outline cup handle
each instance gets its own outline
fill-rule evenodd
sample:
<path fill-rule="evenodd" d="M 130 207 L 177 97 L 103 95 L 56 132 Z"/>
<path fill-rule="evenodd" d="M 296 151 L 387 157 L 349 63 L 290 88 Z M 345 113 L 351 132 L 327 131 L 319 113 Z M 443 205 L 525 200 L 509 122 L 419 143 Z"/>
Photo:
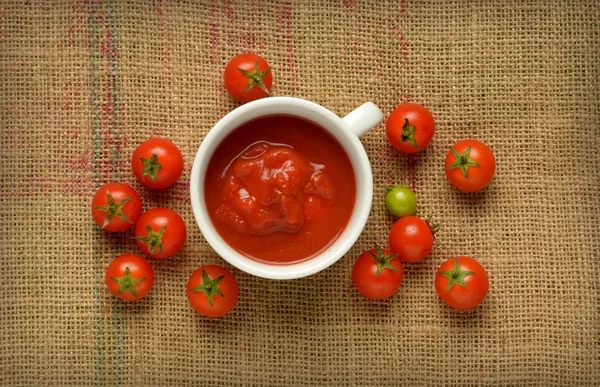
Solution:
<path fill-rule="evenodd" d="M 381 122 L 383 118 L 383 114 L 379 108 L 372 102 L 366 102 L 342 118 L 342 119 L 352 130 L 358 137 L 362 137 L 366 133 Z"/>

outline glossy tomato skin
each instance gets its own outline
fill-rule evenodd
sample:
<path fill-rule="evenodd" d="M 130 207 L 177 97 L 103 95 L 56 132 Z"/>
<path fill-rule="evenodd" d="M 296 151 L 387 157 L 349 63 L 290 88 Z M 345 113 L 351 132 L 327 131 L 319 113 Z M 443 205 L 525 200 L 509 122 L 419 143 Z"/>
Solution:
<path fill-rule="evenodd" d="M 124 231 L 132 227 L 139 219 L 142 209 L 142 205 L 140 197 L 136 191 L 128 184 L 124 183 L 108 183 L 101 187 L 94 196 L 91 203 L 92 215 L 96 223 L 104 230 L 114 232 Z M 117 211 L 111 218 L 109 206 Z"/>
<path fill-rule="evenodd" d="M 237 281 L 233 275 L 227 270 L 217 265 L 207 265 L 200 268 L 193 272 L 188 281 L 186 293 L 189 302 L 193 309 L 199 313 L 207 317 L 220 317 L 225 315 L 231 311 L 235 306 L 237 302 L 239 293 L 239 289 Z M 215 294 L 212 297 L 212 306 L 209 300 L 210 291 L 200 289 L 207 282 L 213 282 L 212 289 L 218 286 L 218 291 L 223 295 Z"/>
<path fill-rule="evenodd" d="M 463 310 L 475 308 L 485 299 L 489 290 L 489 278 L 483 266 L 473 258 L 464 256 L 459 256 L 445 261 L 438 269 L 435 280 L 435 287 L 438 294 L 443 301 L 452 308 Z M 450 278 L 440 273 L 451 273 L 456 267 L 456 261 L 458 258 L 458 266 L 464 277 L 464 287 L 460 284 L 456 283 L 452 285 L 450 289 L 447 289 L 450 282 Z"/>
<path fill-rule="evenodd" d="M 396 270 L 389 268 L 383 269 L 377 277 L 378 267 L 376 257 L 378 253 L 376 249 L 372 249 L 361 254 L 354 264 L 352 274 L 352 278 L 354 285 L 361 294 L 368 298 L 375 299 L 383 299 L 391 297 L 397 291 L 400 286 L 404 276 L 404 272 L 403 267 L 397 255 L 388 262 L 396 268 Z M 387 257 L 394 255 L 390 250 L 380 250 Z"/>
<path fill-rule="evenodd" d="M 106 272 L 105 281 L 111 293 L 118 298 L 128 301 L 136 301 L 144 297 L 151 290 L 154 280 L 154 272 L 151 266 L 147 260 L 139 256 L 130 254 L 125 254 L 114 259 L 109 265 Z"/>
<path fill-rule="evenodd" d="M 447 156 L 445 162 L 445 172 L 446 176 L 452 185 L 458 189 L 465 192 L 472 192 L 480 190 L 488 186 L 493 178 L 496 168 L 496 163 L 495 158 L 492 152 L 486 145 L 479 141 L 475 140 L 464 140 L 457 143 L 452 147 Z M 470 164 L 476 163 L 480 166 L 465 166 L 467 176 L 465 176 L 464 171 L 458 166 L 456 152 L 467 157 L 467 163 L 471 159 Z"/>
<path fill-rule="evenodd" d="M 175 183 L 179 178 L 183 172 L 184 162 L 183 156 L 180 150 L 174 143 L 167 139 L 159 138 L 152 138 L 139 145 L 132 156 L 132 169 L 138 181 L 143 185 L 152 189 L 163 189 Z"/>
<path fill-rule="evenodd" d="M 386 123 L 386 134 L 388 139 L 395 149 L 403 153 L 412 154 L 422 151 L 431 141 L 435 133 L 435 122 L 431 113 L 424 106 L 414 103 L 406 103 L 396 108 L 390 115 Z M 403 138 L 403 134 L 408 136 Z"/>
<path fill-rule="evenodd" d="M 229 61 L 224 70 L 224 80 L 227 91 L 234 100 L 245 103 L 266 97 L 269 94 L 263 90 L 258 86 L 253 86 L 247 92 L 246 90 L 249 84 L 249 78 L 240 71 L 240 69 L 249 72 L 255 71 L 264 72 L 268 71 L 261 80 L 266 90 L 270 91 L 272 86 L 272 72 L 269 65 L 263 57 L 252 53 L 245 53 L 236 56 Z M 255 67 L 258 60 L 258 68 Z"/>
<path fill-rule="evenodd" d="M 428 223 L 419 217 L 413 216 L 407 216 L 397 220 L 392 227 L 389 234 L 389 245 L 392 252 L 399 254 L 400 261 L 415 262 L 422 260 L 429 254 L 433 247 L 434 237 L 433 233 Z"/>
<path fill-rule="evenodd" d="M 171 209 L 163 208 L 156 208 L 148 211 L 143 214 L 136 224 L 135 233 L 136 241 L 143 253 L 150 257 L 160 259 L 169 257 L 178 253 L 184 246 L 187 234 L 185 223 L 179 214 Z M 151 231 L 147 230 L 150 226 Z"/>

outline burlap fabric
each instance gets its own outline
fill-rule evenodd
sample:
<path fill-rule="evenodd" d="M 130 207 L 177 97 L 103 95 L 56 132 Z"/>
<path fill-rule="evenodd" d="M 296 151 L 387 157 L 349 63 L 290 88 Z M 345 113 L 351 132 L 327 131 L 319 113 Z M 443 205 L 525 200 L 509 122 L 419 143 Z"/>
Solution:
<path fill-rule="evenodd" d="M 344 385 L 491 384 L 514 385 L 600 385 L 599 230 L 599 121 L 600 7 L 596 1 L 326 1 L 271 2 L 267 1 L 23 1 L 5 0 L 0 3 L 1 172 L 0 177 L 0 384 L 4 385 Z M 374 169 L 375 195 L 371 217 L 359 241 L 345 257 L 326 271 L 305 279 L 279 282 L 252 277 L 226 264 L 207 245 L 194 222 L 188 194 L 189 172 L 196 150 L 213 123 L 237 106 L 227 95 L 220 76 L 230 57 L 247 50 L 262 54 L 273 67 L 275 95 L 291 95 L 313 100 L 342 115 L 370 99 L 388 115 L 395 106 L 408 100 L 424 104 L 434 113 L 438 133 L 426 151 L 412 158 L 399 154 L 387 143 L 383 123 L 362 139 Z M 111 298 L 103 281 L 107 262 L 121 253 L 139 253 L 130 233 L 111 235 L 99 231 L 90 217 L 90 197 L 103 182 L 127 181 L 140 191 L 146 209 L 167 205 L 183 215 L 190 233 L 185 247 L 176 258 L 151 262 L 156 272 L 155 286 L 147 298 L 133 305 Z M 405 265 L 406 278 L 399 292 L 389 300 L 371 303 L 358 294 L 351 282 L 351 269 L 357 254 L 377 243 L 385 245 L 393 218 L 385 211 L 382 188 L 394 182 L 414 187 L 419 199 L 419 215 L 432 215 L 443 224 L 432 254 L 422 263 Z M 490 271 L 491 291 L 482 306 L 470 312 L 451 311 L 438 298 L 433 288 L 434 271 L 442 261 L 458 254 L 474 256 Z M 184 288 L 191 271 L 208 262 L 224 265 L 237 276 L 241 290 L 238 306 L 225 318 L 210 320 L 197 315 L 187 304 Z M 462 138 L 478 138 L 491 146 L 499 162 L 494 182 L 483 192 L 465 195 L 452 188 L 443 175 L 443 162 L 450 145 Z M 151 136 L 166 136 L 181 146 L 187 167 L 176 186 L 156 193 L 140 187 L 130 171 L 130 158 L 136 145 Z"/>

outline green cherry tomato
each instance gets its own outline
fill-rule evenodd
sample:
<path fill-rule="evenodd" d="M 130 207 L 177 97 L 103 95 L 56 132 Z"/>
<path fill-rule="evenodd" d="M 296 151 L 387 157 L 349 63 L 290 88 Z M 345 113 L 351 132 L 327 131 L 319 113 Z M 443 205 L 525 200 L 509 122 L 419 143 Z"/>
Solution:
<path fill-rule="evenodd" d="M 386 206 L 390 213 L 398 217 L 410 216 L 415 214 L 417 209 L 417 200 L 415 195 L 412 190 L 404 186 L 395 186 L 391 188 L 386 188 Z"/>

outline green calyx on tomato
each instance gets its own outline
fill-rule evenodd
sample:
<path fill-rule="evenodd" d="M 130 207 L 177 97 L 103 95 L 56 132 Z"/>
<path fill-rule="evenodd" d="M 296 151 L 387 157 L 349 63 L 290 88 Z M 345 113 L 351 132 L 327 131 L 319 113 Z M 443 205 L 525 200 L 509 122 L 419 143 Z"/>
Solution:
<path fill-rule="evenodd" d="M 419 149 L 418 145 L 415 139 L 416 126 L 410 123 L 408 119 L 409 118 L 404 118 L 405 122 L 402 128 L 401 141 L 402 142 L 407 141 L 411 143 L 416 149 Z"/>
<path fill-rule="evenodd" d="M 192 291 L 201 292 L 205 293 L 209 302 L 212 307 L 213 303 L 213 298 L 216 294 L 224 298 L 225 297 L 219 288 L 218 284 L 225 276 L 223 275 L 212 280 L 204 270 L 202 272 L 202 284 L 191 289 Z"/>
<path fill-rule="evenodd" d="M 262 80 L 267 76 L 270 71 L 270 67 L 269 67 L 263 71 L 260 71 L 258 57 L 256 60 L 254 69 L 252 71 L 248 71 L 241 68 L 237 69 L 248 79 L 248 84 L 245 90 L 246 93 L 254 87 L 254 86 L 258 87 L 262 90 L 269 96 L 269 91 Z"/>
<path fill-rule="evenodd" d="M 95 207 L 95 210 L 103 211 L 106 212 L 106 216 L 102 226 L 102 228 L 105 228 L 115 216 L 120 218 L 130 223 L 133 223 L 122 210 L 127 203 L 133 199 L 129 197 L 116 202 L 108 190 L 106 191 L 107 199 L 107 204 L 100 206 Z"/>
<path fill-rule="evenodd" d="M 386 255 L 382 250 L 380 246 L 376 245 L 375 247 L 376 253 L 369 252 L 373 257 L 377 264 L 377 272 L 375 277 L 378 278 L 384 269 L 389 269 L 393 271 L 399 272 L 398 268 L 395 267 L 391 262 L 394 258 L 398 256 L 398 254 L 392 254 Z"/>
<path fill-rule="evenodd" d="M 153 182 L 156 182 L 157 174 L 162 168 L 162 164 L 158 162 L 157 154 L 152 153 L 151 159 L 147 159 L 143 157 L 140 157 L 142 164 L 143 162 L 142 178 L 145 176 L 150 176 Z"/>
<path fill-rule="evenodd" d="M 477 167 L 481 168 L 481 165 L 474 160 L 470 158 L 471 147 L 469 145 L 462 154 L 453 148 L 451 150 L 456 160 L 446 169 L 460 168 L 465 178 L 468 179 L 468 167 Z"/>
<path fill-rule="evenodd" d="M 141 278 L 132 278 L 130 274 L 130 268 L 126 267 L 124 276 L 120 278 L 112 277 L 110 278 L 119 284 L 119 290 L 116 297 L 123 295 L 122 294 L 127 291 L 137 298 L 138 295 L 135 289 L 135 286 L 146 279 L 145 277 Z"/>
<path fill-rule="evenodd" d="M 439 223 L 434 223 L 432 222 L 432 218 L 430 215 L 425 221 L 429 227 L 431 231 L 435 238 L 435 232 L 436 234 L 439 230 L 441 226 Z"/>
<path fill-rule="evenodd" d="M 162 238 L 167 229 L 166 226 L 158 231 L 153 230 L 150 225 L 146 225 L 147 236 L 138 237 L 134 238 L 144 243 L 146 243 L 151 254 L 158 254 L 162 252 L 163 248 Z"/>
<path fill-rule="evenodd" d="M 438 274 L 443 276 L 449 279 L 448 285 L 445 290 L 449 290 L 455 285 L 459 285 L 466 289 L 469 289 L 465 283 L 465 278 L 475 274 L 475 272 L 462 270 L 460 267 L 459 260 L 460 259 L 456 258 L 452 270 L 439 272 Z"/>

